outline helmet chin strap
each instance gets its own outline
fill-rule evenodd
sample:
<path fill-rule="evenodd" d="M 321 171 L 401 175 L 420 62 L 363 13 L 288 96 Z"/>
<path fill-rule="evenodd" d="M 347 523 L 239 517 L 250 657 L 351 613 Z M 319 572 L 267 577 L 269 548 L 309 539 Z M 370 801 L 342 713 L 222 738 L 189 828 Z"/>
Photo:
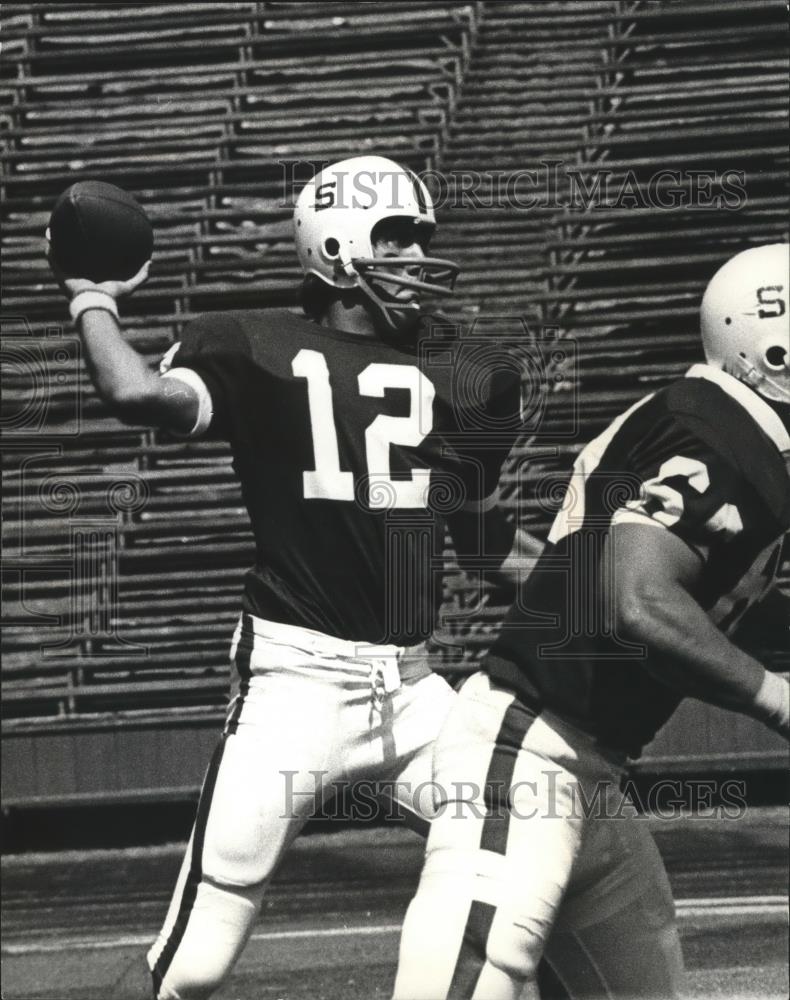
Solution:
<path fill-rule="evenodd" d="M 735 363 L 734 368 L 730 373 L 743 382 L 764 399 L 777 403 L 790 404 L 790 388 L 785 387 L 764 373 L 759 371 L 745 357 L 739 357 Z"/>

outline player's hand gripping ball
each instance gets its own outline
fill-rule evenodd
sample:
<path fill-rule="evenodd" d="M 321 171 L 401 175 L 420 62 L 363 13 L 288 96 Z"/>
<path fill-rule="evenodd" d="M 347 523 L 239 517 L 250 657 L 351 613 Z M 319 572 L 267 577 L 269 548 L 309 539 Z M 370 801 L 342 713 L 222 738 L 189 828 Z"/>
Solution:
<path fill-rule="evenodd" d="M 114 185 L 98 181 L 81 181 L 72 185 L 59 198 L 51 215 L 47 232 L 52 263 L 63 278 L 85 279 L 96 284 L 110 281 L 123 283 L 136 276 L 151 257 L 153 246 L 153 230 L 150 222 L 141 206 L 131 195 Z"/>

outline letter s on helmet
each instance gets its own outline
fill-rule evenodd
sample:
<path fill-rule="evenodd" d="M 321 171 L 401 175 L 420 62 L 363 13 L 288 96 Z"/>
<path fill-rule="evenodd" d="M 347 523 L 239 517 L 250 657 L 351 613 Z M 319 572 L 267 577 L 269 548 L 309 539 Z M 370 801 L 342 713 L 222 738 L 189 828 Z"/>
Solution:
<path fill-rule="evenodd" d="M 452 262 L 436 258 L 374 257 L 372 239 L 374 227 L 383 220 L 396 219 L 412 220 L 415 224 L 416 241 L 427 244 L 436 226 L 433 204 L 427 188 L 415 174 L 391 160 L 380 156 L 360 156 L 341 161 L 325 168 L 306 184 L 297 198 L 294 215 L 295 241 L 298 257 L 305 276 L 312 275 L 336 289 L 360 289 L 381 311 L 387 323 L 394 328 L 397 324 L 392 312 L 394 308 L 403 311 L 405 302 L 393 302 L 382 285 L 406 287 L 434 295 L 451 295 L 459 267 Z M 393 274 L 390 269 L 407 268 L 409 273 Z M 417 302 L 411 308 L 418 310 Z"/>
<path fill-rule="evenodd" d="M 706 359 L 710 365 L 723 369 L 745 383 L 768 401 L 790 404 L 790 319 L 788 299 L 788 286 L 790 282 L 790 258 L 787 244 L 778 243 L 749 249 L 733 257 L 719 269 L 708 284 L 701 304 L 701 332 Z"/>

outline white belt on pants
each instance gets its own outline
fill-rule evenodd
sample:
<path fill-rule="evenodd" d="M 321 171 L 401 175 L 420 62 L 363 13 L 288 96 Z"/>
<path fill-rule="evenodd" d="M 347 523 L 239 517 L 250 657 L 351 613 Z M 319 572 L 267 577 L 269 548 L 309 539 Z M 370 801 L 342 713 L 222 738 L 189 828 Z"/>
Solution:
<path fill-rule="evenodd" d="M 258 638 L 307 652 L 318 657 L 342 659 L 344 668 L 370 677 L 371 684 L 389 694 L 399 689 L 402 682 L 417 680 L 429 675 L 431 671 L 427 664 L 427 648 L 424 641 L 413 646 L 401 646 L 394 644 L 375 644 L 363 641 L 344 640 L 312 629 L 266 620 L 244 612 L 234 633 L 231 657 L 234 658 L 243 637 Z"/>

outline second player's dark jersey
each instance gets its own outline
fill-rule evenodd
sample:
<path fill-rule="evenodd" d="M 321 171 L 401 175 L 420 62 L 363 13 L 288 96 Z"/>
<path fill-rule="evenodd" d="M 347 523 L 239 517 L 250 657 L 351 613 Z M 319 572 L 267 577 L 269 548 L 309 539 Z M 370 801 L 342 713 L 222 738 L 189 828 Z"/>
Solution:
<path fill-rule="evenodd" d="M 530 704 L 554 711 L 594 735 L 603 745 L 636 757 L 673 712 L 681 697 L 646 669 L 641 648 L 617 636 L 609 596 L 613 590 L 602 582 L 607 563 L 601 558 L 611 525 L 630 520 L 673 533 L 699 554 L 704 567 L 695 597 L 722 631 L 730 631 L 746 610 L 768 590 L 777 569 L 783 535 L 790 526 L 790 479 L 787 466 L 790 438 L 776 413 L 750 389 L 720 371 L 699 364 L 680 380 L 636 404 L 579 453 L 563 504 L 537 567 L 525 583 L 484 666 L 494 678 L 519 691 Z"/>
<path fill-rule="evenodd" d="M 241 311 L 207 315 L 189 324 L 176 351 L 168 358 L 171 376 L 186 368 L 197 373 L 207 388 L 213 412 L 209 431 L 229 441 L 255 538 L 258 560 L 246 579 L 244 609 L 266 619 L 312 628 L 344 639 L 375 643 L 413 644 L 430 634 L 441 597 L 445 519 L 467 538 L 460 544 L 504 555 L 513 533 L 502 518 L 488 517 L 484 527 L 497 538 L 482 539 L 479 514 L 464 514 L 462 508 L 491 494 L 514 431 L 501 413 L 518 409 L 519 385 L 512 373 L 494 377 L 466 392 L 457 383 L 456 344 L 423 339 L 419 349 L 400 348 L 375 339 L 328 329 L 287 312 Z M 475 447 L 483 432 L 485 447 Z"/>

